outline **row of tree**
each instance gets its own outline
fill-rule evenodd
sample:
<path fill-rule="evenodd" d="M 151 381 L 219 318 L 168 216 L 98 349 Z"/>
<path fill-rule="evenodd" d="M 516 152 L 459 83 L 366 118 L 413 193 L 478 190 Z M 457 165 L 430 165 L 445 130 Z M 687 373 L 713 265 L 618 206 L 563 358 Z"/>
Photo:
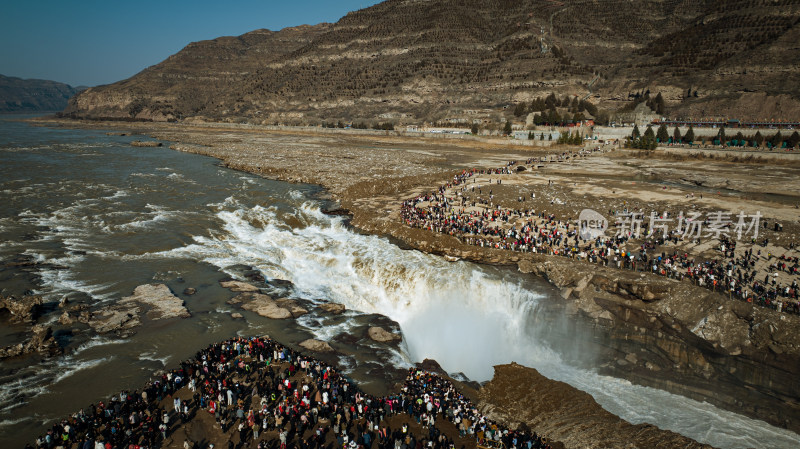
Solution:
<path fill-rule="evenodd" d="M 560 134 L 557 143 L 562 144 L 581 145 L 583 142 L 583 136 L 576 131 L 571 134 L 568 132 Z"/>
<path fill-rule="evenodd" d="M 770 137 L 763 136 L 758 130 L 754 135 L 745 136 L 741 131 L 730 137 L 726 135 L 725 128 L 722 127 L 713 141 L 715 145 L 733 146 L 740 147 L 748 146 L 749 147 L 757 147 L 766 146 L 769 148 L 796 148 L 800 143 L 800 134 L 795 130 L 791 135 L 785 136 L 779 131 Z"/>
<path fill-rule="evenodd" d="M 522 102 L 516 105 L 514 111 L 515 116 L 520 117 L 529 113 L 533 113 L 540 112 L 542 116 L 547 111 L 555 111 L 559 108 L 566 109 L 573 114 L 585 112 L 594 117 L 598 112 L 597 107 L 589 101 L 579 100 L 577 96 L 566 96 L 560 99 L 553 93 L 544 98 L 538 97 L 529 104 Z"/>
<path fill-rule="evenodd" d="M 390 122 L 384 122 L 372 124 L 371 126 L 364 122 L 353 123 L 349 125 L 341 121 L 335 122 L 337 123 L 322 122 L 321 126 L 324 128 L 337 128 L 341 129 L 350 127 L 354 129 L 364 129 L 385 130 L 394 130 L 394 125 Z"/>
<path fill-rule="evenodd" d="M 800 134 L 796 131 L 786 137 L 779 131 L 770 137 L 765 137 L 759 130 L 753 135 L 745 136 L 740 130 L 734 136 L 728 136 L 723 126 L 714 138 L 701 138 L 701 142 L 708 140 L 716 145 L 746 147 L 757 147 L 766 146 L 770 148 L 796 148 L 800 143 Z M 684 135 L 676 125 L 671 135 L 665 125 L 661 124 L 657 131 L 653 131 L 652 126 L 648 126 L 644 134 L 635 126 L 628 140 L 630 147 L 644 149 L 654 149 L 657 143 L 683 143 L 692 144 L 697 139 L 691 126 Z"/>
<path fill-rule="evenodd" d="M 549 110 L 534 115 L 533 120 L 534 125 L 539 126 L 545 125 L 546 126 L 565 126 L 569 124 L 578 123 L 587 119 L 581 111 L 573 114 L 565 113 L 563 116 L 555 110 Z"/>

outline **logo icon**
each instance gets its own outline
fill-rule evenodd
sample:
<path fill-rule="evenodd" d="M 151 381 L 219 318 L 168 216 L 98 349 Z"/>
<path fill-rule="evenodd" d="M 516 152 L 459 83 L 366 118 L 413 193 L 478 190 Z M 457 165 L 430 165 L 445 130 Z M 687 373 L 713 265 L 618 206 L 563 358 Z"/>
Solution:
<path fill-rule="evenodd" d="M 597 212 L 591 209 L 585 209 L 581 211 L 578 220 L 579 235 L 582 239 L 589 241 L 605 235 L 605 232 L 608 228 L 608 220 Z"/>

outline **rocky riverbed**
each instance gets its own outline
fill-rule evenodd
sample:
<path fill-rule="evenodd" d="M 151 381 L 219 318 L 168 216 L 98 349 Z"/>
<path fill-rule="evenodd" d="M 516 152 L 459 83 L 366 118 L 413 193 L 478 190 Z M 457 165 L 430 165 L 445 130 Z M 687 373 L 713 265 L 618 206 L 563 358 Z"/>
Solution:
<path fill-rule="evenodd" d="M 144 133 L 173 142 L 172 149 L 217 157 L 228 167 L 283 180 L 321 184 L 341 209 L 351 213 L 351 224 L 364 232 L 389 236 L 410 247 L 429 252 L 483 263 L 519 266 L 520 272 L 544 277 L 563 292 L 563 309 L 571 316 L 592 323 L 597 333 L 589 339 L 608 373 L 696 398 L 797 431 L 800 423 L 796 383 L 800 348 L 797 342 L 798 317 L 730 300 L 719 293 L 646 274 L 622 271 L 562 258 L 530 255 L 470 246 L 451 236 L 405 227 L 399 218 L 399 202 L 436 188 L 466 167 L 494 168 L 509 162 L 552 153 L 550 149 L 537 151 L 515 147 L 485 147 L 479 142 L 408 140 L 388 134 L 371 136 L 321 135 L 208 126 L 200 128 L 162 124 L 125 126 L 124 132 Z M 603 197 L 605 207 L 623 207 L 637 201 L 677 202 L 688 191 L 676 186 L 673 198 L 659 196 L 664 188 L 646 184 L 633 187 L 629 179 L 598 179 L 596 167 L 609 166 L 611 170 L 634 155 L 616 152 L 539 170 L 534 176 L 558 180 L 561 202 L 540 202 L 532 205 L 549 213 L 570 214 L 583 202 Z M 753 174 L 734 171 L 729 163 L 712 161 L 697 167 L 662 160 L 654 162 L 634 158 L 634 170 L 641 171 L 653 163 L 691 180 L 713 169 L 735 182 L 747 183 Z M 744 196 L 723 199 L 744 208 L 769 206 L 773 217 L 794 226 L 794 207 L 770 197 L 748 198 Z M 294 305 L 278 305 L 279 298 L 256 298 L 255 310 L 267 309 L 292 314 Z M 762 182 L 772 168 L 780 171 L 774 182 L 798 169 L 783 163 L 778 167 L 757 169 Z M 517 192 L 530 186 L 519 184 Z M 120 129 L 119 124 L 101 125 Z M 519 194 L 510 190 L 508 199 Z"/>

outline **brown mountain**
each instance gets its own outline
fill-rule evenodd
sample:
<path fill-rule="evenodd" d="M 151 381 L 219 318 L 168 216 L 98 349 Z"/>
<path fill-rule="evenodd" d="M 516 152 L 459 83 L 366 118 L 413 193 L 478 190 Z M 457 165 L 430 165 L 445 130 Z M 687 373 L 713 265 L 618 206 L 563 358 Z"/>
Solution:
<path fill-rule="evenodd" d="M 67 106 L 68 100 L 82 89 L 53 81 L 32 79 L 24 79 L 0 75 L 0 113 L 51 111 L 61 111 Z"/>
<path fill-rule="evenodd" d="M 406 123 L 448 119 L 483 119 L 498 122 L 513 109 L 506 106 L 551 94 L 584 98 L 608 112 L 633 108 L 637 95 L 662 93 L 668 116 L 800 119 L 800 0 L 478 0 L 391 0 L 349 14 L 336 23 L 289 28 L 276 32 L 260 30 L 238 36 L 193 43 L 161 63 L 119 83 L 92 88 L 74 98 L 64 112 L 72 117 L 156 120 L 202 119 L 259 123 L 316 123 L 339 120 Z"/>

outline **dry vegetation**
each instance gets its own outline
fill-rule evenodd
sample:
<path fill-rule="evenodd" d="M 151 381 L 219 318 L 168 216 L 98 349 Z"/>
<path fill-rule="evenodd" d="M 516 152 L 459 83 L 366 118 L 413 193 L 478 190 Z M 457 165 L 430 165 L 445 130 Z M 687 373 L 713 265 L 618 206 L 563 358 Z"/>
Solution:
<path fill-rule="evenodd" d="M 70 116 L 88 118 L 179 120 L 190 118 L 264 124 L 319 124 L 325 121 L 416 123 L 454 118 L 499 124 L 506 119 L 518 121 L 507 106 L 555 93 L 589 99 L 599 109 L 615 110 L 631 103 L 630 93 L 648 88 L 665 93 L 668 112 L 679 113 L 708 103 L 715 114 L 742 113 L 735 105 L 720 101 L 740 98 L 742 92 L 763 92 L 769 95 L 787 95 L 782 104 L 796 104 L 800 80 L 793 65 L 800 55 L 794 44 L 799 38 L 800 0 L 715 2 L 711 1 L 648 0 L 637 2 L 624 0 L 555 2 L 547 0 L 502 1 L 456 0 L 425 2 L 391 0 L 347 15 L 337 23 L 290 28 L 275 32 L 260 30 L 240 36 L 193 43 L 174 56 L 126 81 L 93 89 L 77 98 L 65 112 Z M 679 93 L 693 87 L 700 97 L 682 98 Z"/>

